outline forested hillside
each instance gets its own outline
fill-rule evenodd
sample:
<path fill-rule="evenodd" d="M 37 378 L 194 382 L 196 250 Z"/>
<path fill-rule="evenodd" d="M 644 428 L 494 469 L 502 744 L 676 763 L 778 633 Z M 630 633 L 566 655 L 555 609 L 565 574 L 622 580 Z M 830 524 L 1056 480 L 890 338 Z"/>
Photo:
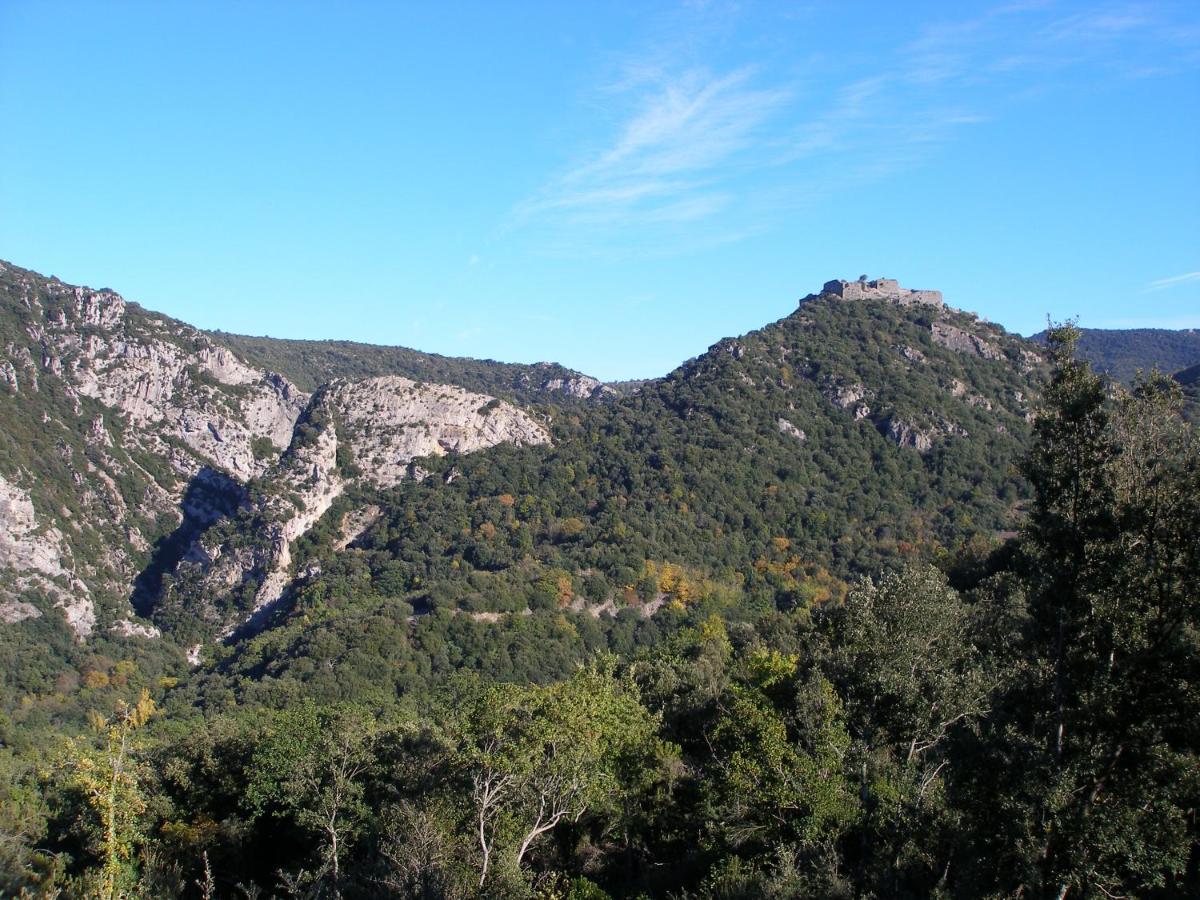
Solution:
<path fill-rule="evenodd" d="M 1099 370 L 1106 373 L 1122 383 L 1130 383 L 1138 370 L 1148 372 L 1153 369 L 1169 374 L 1200 363 L 1200 331 L 1193 329 L 1180 330 L 1158 329 L 1098 329 L 1084 328 L 1080 330 L 1079 354 Z M 1032 340 L 1045 342 L 1046 332 L 1034 336 Z"/>
<path fill-rule="evenodd" d="M 1114 389 L 1074 357 L 1076 332 L 1053 332 L 1047 350 L 949 307 L 811 295 L 780 321 L 716 345 L 666 376 L 617 393 L 561 368 L 444 359 L 401 349 L 212 336 L 125 303 L 116 293 L 72 287 L 5 264 L 0 402 L 0 574 L 0 893 L 39 896 L 635 897 L 1177 895 L 1197 887 L 1196 578 L 1200 475 L 1195 433 L 1183 420 L 1194 377 Z"/>
<path fill-rule="evenodd" d="M 424 688 L 430 676 L 471 668 L 492 677 L 540 680 L 565 673 L 601 646 L 625 654 L 698 608 L 743 615 L 772 608 L 807 608 L 842 597 L 847 581 L 908 559 L 933 559 L 972 538 L 987 544 L 1017 526 L 1025 486 L 1015 467 L 1024 443 L 1038 357 L 993 327 L 956 319 L 988 336 L 987 357 L 946 347 L 934 340 L 935 311 L 814 298 L 785 320 L 734 341 L 726 341 L 633 398 L 556 416 L 547 446 L 425 460 L 423 481 L 406 481 L 383 493 L 360 487 L 342 496 L 297 547 L 292 591 L 256 635 L 221 652 L 218 673 L 192 682 L 196 689 L 319 694 L 330 699 Z M 253 511 L 215 531 L 208 554 L 228 557 L 253 529 Z M 185 582 L 155 618 L 166 629 L 189 634 L 187 597 L 194 592 Z M 382 653 L 359 648 L 361 633 L 388 634 Z"/>
<path fill-rule="evenodd" d="M 855 584 L 842 601 L 795 602 L 681 616 L 659 640 L 540 680 L 464 672 L 401 704 L 390 689 L 332 703 L 306 690 L 271 706 L 215 694 L 195 706 L 184 687 L 149 681 L 136 665 L 117 665 L 104 688 L 129 697 L 87 735 L 36 752 L 11 725 L 5 739 L 4 890 L 105 896 L 699 897 L 1097 895 L 1186 896 L 1200 888 L 1195 811 L 1200 795 L 1196 631 L 1200 457 L 1195 432 L 1179 419 L 1180 390 L 1164 379 L 1112 396 L 1102 380 L 1071 358 L 1072 334 L 1054 335 L 1055 368 L 1021 471 L 1034 492 L 1021 534 L 1001 545 L 943 557 L 937 567 L 917 559 Z M 353 629 L 386 671 L 386 649 L 402 632 L 378 633 L 379 615 Z M 355 597 L 349 590 L 309 606 L 307 618 L 336 617 Z M 560 611 L 556 627 L 570 631 L 574 621 Z M 319 666 L 339 670 L 344 653 Z"/>
<path fill-rule="evenodd" d="M 1174 374 L 1174 378 L 1181 386 L 1184 396 L 1184 416 L 1194 424 L 1200 424 L 1200 363 Z"/>

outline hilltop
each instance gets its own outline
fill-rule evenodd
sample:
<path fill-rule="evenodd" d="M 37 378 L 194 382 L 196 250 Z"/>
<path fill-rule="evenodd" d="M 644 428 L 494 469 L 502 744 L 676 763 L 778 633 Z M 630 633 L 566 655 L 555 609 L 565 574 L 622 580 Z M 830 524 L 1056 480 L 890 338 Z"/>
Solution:
<path fill-rule="evenodd" d="M 1022 488 L 1011 467 L 1026 438 L 1040 362 L 1033 345 L 949 307 L 815 293 L 779 323 L 715 346 L 663 379 L 640 383 L 628 398 L 556 364 L 514 365 L 440 357 L 400 348 L 248 338 L 200 331 L 127 302 L 114 292 L 77 288 L 4 263 L 0 470 L 6 498 L 4 627 L 54 634 L 55 653 L 70 656 L 71 640 L 157 640 L 198 657 L 201 645 L 252 621 L 259 630 L 306 591 L 315 592 L 353 557 L 335 548 L 391 534 L 364 571 L 374 586 L 385 571 L 402 574 L 386 596 L 419 610 L 457 606 L 488 613 L 529 606 L 545 580 L 560 580 L 565 600 L 621 605 L 652 567 L 683 566 L 698 583 L 737 585 L 736 594 L 762 602 L 782 586 L 802 586 L 804 570 L 846 579 L 917 547 L 951 546 L 974 533 L 999 534 L 1014 527 Z M 403 521 L 422 509 L 418 533 Z"/>

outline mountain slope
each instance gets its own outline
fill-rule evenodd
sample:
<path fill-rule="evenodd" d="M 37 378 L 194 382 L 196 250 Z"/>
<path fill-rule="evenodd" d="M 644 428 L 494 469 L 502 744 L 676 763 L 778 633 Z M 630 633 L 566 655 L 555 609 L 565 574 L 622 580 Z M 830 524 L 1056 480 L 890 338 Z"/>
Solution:
<path fill-rule="evenodd" d="M 243 336 L 213 331 L 213 338 L 231 348 L 253 365 L 280 372 L 307 390 L 316 390 L 320 385 L 339 378 L 365 378 L 395 374 L 413 380 L 456 385 L 470 390 L 529 403 L 553 399 L 599 399 L 613 393 L 597 380 L 554 363 L 518 364 L 442 356 L 400 347 L 372 345 L 346 341 L 312 341 Z"/>
<path fill-rule="evenodd" d="M 149 563 L 155 544 L 177 526 L 210 522 L 238 499 L 238 482 L 264 470 L 286 443 L 308 397 L 283 378 L 246 367 L 234 355 L 189 326 L 145 312 L 113 292 L 68 286 L 7 264 L 0 264 L 0 461 L 0 481 L 6 501 L 0 507 L 0 524 L 15 544 L 0 559 L 7 572 L 0 594 L 1 603 L 19 603 L 26 618 L 60 607 L 77 636 L 85 637 L 97 627 L 146 631 L 131 622 L 128 599 L 133 582 Z"/>
<path fill-rule="evenodd" d="M 1184 405 L 1184 416 L 1194 424 L 1200 424 L 1200 363 L 1176 373 L 1173 377 L 1179 383 L 1183 390 L 1185 400 Z"/>
<path fill-rule="evenodd" d="M 1164 373 L 1170 373 L 1200 363 L 1200 332 L 1194 329 L 1182 330 L 1152 329 L 1080 329 L 1081 333 L 1078 349 L 1080 357 L 1089 361 L 1097 370 L 1106 372 L 1120 382 L 1129 383 L 1139 369 L 1147 371 L 1154 369 Z M 1045 331 L 1034 336 L 1030 339 L 1044 344 Z"/>
<path fill-rule="evenodd" d="M 292 553 L 290 594 L 218 657 L 220 670 L 197 681 L 203 690 L 303 691 L 329 697 L 423 689 L 430 676 L 467 665 L 500 677 L 531 677 L 560 669 L 598 645 L 622 650 L 654 612 L 668 620 L 693 610 L 804 606 L 840 595 L 842 580 L 910 556 L 935 554 L 974 535 L 994 536 L 1016 527 L 1025 488 L 1014 466 L 1024 448 L 1043 361 L 1032 344 L 954 310 L 809 297 L 793 315 L 741 338 L 729 339 L 629 399 L 558 412 L 550 421 L 551 443 L 524 447 L 504 445 L 469 456 L 440 456 L 419 462 L 431 477 L 382 490 L 362 482 L 343 492 Z M 389 633 L 386 651 L 367 633 Z"/>
<path fill-rule="evenodd" d="M 640 384 L 630 397 L 597 391 L 559 366 L 516 367 L 439 358 L 397 349 L 319 345 L 315 362 L 302 342 L 259 342 L 255 350 L 142 310 L 111 292 L 77 288 L 4 266 L 0 467 L 0 563 L 7 573 L 0 610 L 13 636 L 46 626 L 63 610 L 77 637 L 155 635 L 215 664 L 192 680 L 197 690 L 288 690 L 317 678 L 331 696 L 355 696 L 366 682 L 385 692 L 413 688 L 435 673 L 470 664 L 512 677 L 563 670 L 601 644 L 619 652 L 703 608 L 754 610 L 809 605 L 840 596 L 848 579 L 915 555 L 935 556 L 976 535 L 991 540 L 1015 528 L 1026 488 L 1014 466 L 1025 446 L 1043 364 L 1036 345 L 947 307 L 813 294 L 781 321 L 717 345 L 664 378 Z M 313 391 L 253 364 L 252 353 L 283 363 Z M 333 372 L 398 369 L 408 372 L 321 381 Z M 537 401 L 526 410 L 495 395 Z M 386 652 L 368 635 L 391 634 Z"/>
<path fill-rule="evenodd" d="M 153 637 L 158 631 L 134 617 L 134 608 L 147 613 L 157 602 L 166 579 L 201 533 L 254 503 L 245 486 L 293 464 L 284 451 L 302 441 L 314 417 L 310 396 L 281 375 L 254 367 L 201 331 L 128 303 L 112 291 L 71 286 L 6 263 L 0 263 L 0 550 L 0 622 L 13 626 L 50 615 L 83 640 L 99 630 Z M 344 383 L 321 398 L 355 395 L 368 433 L 389 422 L 376 411 L 401 394 L 409 401 L 394 424 L 411 432 L 349 445 L 372 478 L 445 445 L 464 452 L 509 439 L 545 438 L 540 426 L 530 422 L 508 431 L 505 424 L 524 415 L 505 402 L 452 387 L 394 379 Z M 537 390 L 567 390 L 565 383 L 538 383 Z"/>

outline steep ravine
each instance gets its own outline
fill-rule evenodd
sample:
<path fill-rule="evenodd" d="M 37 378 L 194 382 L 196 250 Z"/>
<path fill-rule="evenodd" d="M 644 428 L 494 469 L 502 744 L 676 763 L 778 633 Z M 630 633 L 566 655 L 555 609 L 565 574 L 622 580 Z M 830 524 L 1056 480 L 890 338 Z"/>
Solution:
<path fill-rule="evenodd" d="M 263 617 L 283 596 L 295 574 L 291 569 L 293 544 L 314 526 L 352 482 L 384 490 L 408 478 L 421 478 L 423 473 L 413 462 L 421 457 L 472 453 L 504 442 L 526 447 L 550 443 L 546 427 L 512 404 L 453 386 L 421 384 L 395 375 L 356 381 L 339 380 L 317 391 L 299 421 L 290 446 L 278 464 L 250 485 L 251 498 L 229 529 L 213 531 L 197 540 L 177 569 L 173 594 L 163 599 L 166 609 L 174 613 L 191 598 L 206 597 L 202 613 L 210 632 L 227 636 L 244 623 Z"/>

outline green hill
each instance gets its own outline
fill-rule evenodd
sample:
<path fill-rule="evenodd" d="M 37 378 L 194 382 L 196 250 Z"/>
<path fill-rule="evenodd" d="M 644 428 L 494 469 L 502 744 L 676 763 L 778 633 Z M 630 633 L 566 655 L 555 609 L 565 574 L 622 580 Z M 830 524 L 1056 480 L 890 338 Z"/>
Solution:
<path fill-rule="evenodd" d="M 1043 363 L 1024 340 L 954 311 L 812 297 L 790 316 L 756 332 L 723 342 L 633 397 L 558 412 L 552 418 L 552 444 L 422 460 L 429 477 L 379 493 L 360 484 L 345 494 L 298 544 L 289 599 L 221 657 L 220 689 L 290 693 L 301 690 L 329 698 L 424 689 L 430 674 L 477 668 L 492 677 L 542 678 L 564 672 L 599 645 L 628 653 L 648 627 L 647 610 L 661 608 L 657 620 L 678 622 L 703 609 L 754 611 L 808 606 L 840 595 L 845 581 L 917 557 L 932 558 L 974 537 L 990 542 L 1018 527 L 1025 487 L 1015 467 L 1029 436 L 1028 418 Z M 253 510 L 209 536 L 208 554 L 227 559 L 263 524 Z M 182 581 L 161 625 L 187 617 L 189 589 Z M 374 510 L 371 524 L 350 536 L 346 527 L 364 507 Z M 976 335 L 953 350 L 935 335 Z M 379 661 L 378 634 L 387 634 L 387 665 Z M 373 634 L 368 653 L 357 635 Z"/>
<path fill-rule="evenodd" d="M 1154 369 L 1167 374 L 1200 363 L 1200 332 L 1194 329 L 1180 330 L 1156 329 L 1085 329 L 1081 330 L 1078 352 L 1082 358 L 1088 360 L 1096 369 L 1107 373 L 1120 382 L 1129 383 L 1139 369 L 1147 372 Z M 1039 342 L 1045 342 L 1045 331 L 1030 339 Z"/>
<path fill-rule="evenodd" d="M 283 374 L 304 390 L 311 392 L 333 379 L 399 375 L 418 381 L 452 384 L 483 393 L 530 402 L 543 401 L 548 393 L 568 398 L 567 388 L 575 383 L 585 398 L 602 388 L 598 382 L 556 363 L 521 364 L 443 356 L 400 347 L 375 345 L 346 341 L 294 340 L 236 335 L 218 331 L 210 333 L 214 339 L 233 350 L 251 365 Z"/>

